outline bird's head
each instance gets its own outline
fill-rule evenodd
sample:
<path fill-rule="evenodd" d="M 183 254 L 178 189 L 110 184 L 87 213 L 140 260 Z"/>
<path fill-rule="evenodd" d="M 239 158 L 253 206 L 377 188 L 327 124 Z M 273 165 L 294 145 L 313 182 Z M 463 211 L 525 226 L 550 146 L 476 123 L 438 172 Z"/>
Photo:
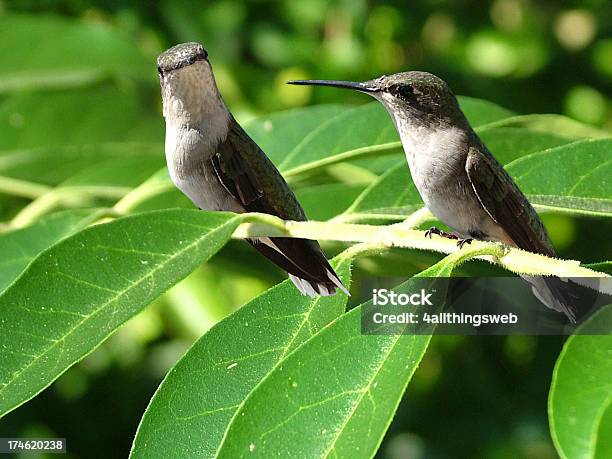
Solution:
<path fill-rule="evenodd" d="M 163 52 L 157 59 L 157 68 L 159 75 L 164 107 L 164 115 L 166 119 L 179 118 L 189 121 L 194 121 L 203 114 L 210 114 L 225 108 L 216 85 L 211 65 L 208 59 L 208 54 L 202 45 L 194 42 L 177 45 Z"/>
<path fill-rule="evenodd" d="M 363 82 L 324 80 L 301 80 L 289 81 L 288 84 L 329 86 L 350 89 L 365 93 L 374 97 L 384 105 L 397 122 L 397 117 L 409 117 L 415 124 L 430 125 L 451 125 L 464 119 L 457 102 L 456 98 L 444 80 L 428 72 L 411 71 L 381 77 Z"/>

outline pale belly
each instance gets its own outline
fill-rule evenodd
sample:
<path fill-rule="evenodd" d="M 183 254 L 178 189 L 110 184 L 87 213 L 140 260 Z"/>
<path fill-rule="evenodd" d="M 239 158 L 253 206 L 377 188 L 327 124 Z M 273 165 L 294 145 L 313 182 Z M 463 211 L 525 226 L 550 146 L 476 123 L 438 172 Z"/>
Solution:
<path fill-rule="evenodd" d="M 508 239 L 505 233 L 483 208 L 473 189 L 465 171 L 466 153 L 466 145 L 460 131 L 451 131 L 440 133 L 428 133 L 416 138 L 408 136 L 408 132 L 400 132 L 407 160 L 414 183 L 426 206 L 434 216 L 462 237 L 495 240 L 503 240 Z M 418 134 L 418 130 L 413 129 L 410 134 Z"/>
<path fill-rule="evenodd" d="M 199 208 L 203 210 L 245 212 L 244 208 L 236 201 L 219 180 L 210 162 L 210 158 L 214 150 L 198 130 L 185 128 L 177 129 L 167 125 L 166 136 L 166 161 L 170 177 L 175 186 L 193 202 Z"/>
<path fill-rule="evenodd" d="M 245 211 L 243 207 L 232 197 L 218 180 L 213 171 L 208 171 L 195 175 L 185 175 L 180 177 L 170 174 L 172 180 L 176 187 L 184 194 L 199 208 L 203 210 L 222 211 L 230 211 L 240 213 Z"/>

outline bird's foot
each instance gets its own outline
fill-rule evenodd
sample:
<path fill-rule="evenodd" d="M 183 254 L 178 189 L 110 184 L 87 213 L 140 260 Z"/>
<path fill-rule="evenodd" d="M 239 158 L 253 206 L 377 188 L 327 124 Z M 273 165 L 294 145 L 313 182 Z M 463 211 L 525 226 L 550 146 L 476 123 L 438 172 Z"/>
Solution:
<path fill-rule="evenodd" d="M 443 231 L 439 229 L 436 227 L 430 227 L 425 233 L 425 237 L 427 237 L 431 238 L 433 234 L 438 235 L 442 237 L 455 240 L 459 239 L 459 237 L 455 234 L 448 232 Z"/>
<path fill-rule="evenodd" d="M 459 239 L 457 243 L 457 246 L 460 248 L 458 249 L 462 249 L 465 244 L 471 244 L 471 243 L 473 240 L 473 238 L 468 238 L 464 239 Z"/>

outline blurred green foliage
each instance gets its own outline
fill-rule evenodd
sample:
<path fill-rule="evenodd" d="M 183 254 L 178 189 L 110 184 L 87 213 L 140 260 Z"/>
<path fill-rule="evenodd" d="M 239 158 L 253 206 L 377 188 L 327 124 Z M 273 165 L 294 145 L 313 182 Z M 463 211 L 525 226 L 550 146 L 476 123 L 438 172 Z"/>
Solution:
<path fill-rule="evenodd" d="M 200 1 L 48 0 L 0 0 L 0 53 L 5 61 L 0 68 L 0 119 L 7 127 L 0 142 L 3 150 L 115 141 L 162 142 L 164 130 L 154 62 L 157 53 L 179 41 L 201 41 L 208 50 L 223 97 L 241 121 L 279 109 L 329 102 L 366 103 L 366 98 L 354 93 L 285 86 L 286 79 L 329 78 L 364 80 L 383 74 L 415 69 L 430 71 L 446 79 L 455 92 L 496 102 L 519 113 L 550 112 L 563 114 L 612 131 L 612 4 L 607 0 L 554 2 L 521 0 L 467 1 L 421 0 L 414 1 L 316 0 Z M 268 263 L 253 265 L 236 262 L 253 256 L 245 245 L 234 243 L 116 333 L 102 347 L 67 372 L 51 389 L 0 421 L 0 436 L 54 435 L 67 437 L 72 457 L 125 457 L 141 414 L 164 374 L 196 337 L 235 308 L 284 277 Z M 547 430 L 546 399 L 552 368 L 562 342 L 561 338 L 505 337 L 436 337 L 416 375 L 382 446 L 381 458 L 492 457 L 555 458 Z M 562 256 L 600 262 L 605 241 L 590 220 L 552 214 L 544 219 Z M 40 183 L 56 184 L 70 177 L 71 152 L 51 148 L 47 162 L 31 170 Z M 22 197 L 1 202 L 2 221 L 11 218 L 24 204 Z M 366 261 L 361 264 L 356 281 L 367 285 L 376 267 Z M 91 166 L 120 154 L 96 151 L 91 156 Z M 432 254 L 415 254 L 415 265 L 429 265 Z M 14 163 L 16 156 L 0 164 L 3 172 Z"/>
<path fill-rule="evenodd" d="M 516 0 L 469 1 L 420 0 L 416 1 L 314 0 L 263 0 L 248 2 L 233 0 L 210 1 L 162 0 L 158 2 L 109 0 L 14 0 L 4 3 L 4 9 L 39 14 L 54 14 L 110 24 L 131 36 L 142 51 L 152 60 L 161 49 L 182 41 L 201 41 L 209 51 L 223 95 L 235 111 L 252 114 L 312 103 L 344 100 L 359 101 L 360 96 L 326 91 L 313 92 L 311 88 L 287 88 L 283 82 L 292 78 L 370 79 L 381 74 L 416 69 L 429 71 L 443 76 L 457 93 L 490 100 L 521 113 L 546 112 L 564 113 L 592 124 L 612 126 L 612 111 L 609 97 L 612 86 L 612 8 L 608 0 L 596 0 L 559 2 Z M 78 55 L 80 60 L 89 59 L 86 53 Z"/>

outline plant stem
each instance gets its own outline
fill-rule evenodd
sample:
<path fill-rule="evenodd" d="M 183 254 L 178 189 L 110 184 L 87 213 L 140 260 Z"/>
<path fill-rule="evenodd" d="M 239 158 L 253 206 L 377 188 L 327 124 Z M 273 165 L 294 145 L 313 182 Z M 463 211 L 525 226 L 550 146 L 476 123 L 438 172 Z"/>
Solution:
<path fill-rule="evenodd" d="M 357 242 L 366 243 L 377 249 L 393 247 L 427 250 L 448 254 L 452 253 L 459 257 L 482 251 L 476 257 L 499 265 L 508 270 L 518 274 L 537 275 L 556 275 L 562 277 L 609 277 L 605 274 L 581 266 L 578 261 L 557 259 L 492 242 L 473 241 L 467 251 L 462 252 L 454 241 L 435 236 L 431 238 L 426 237 L 423 231 L 410 229 L 401 224 L 386 226 L 377 226 L 353 224 L 342 224 L 333 222 L 303 222 L 285 221 L 269 215 L 255 214 L 248 214 L 243 217 L 245 222 L 238 227 L 233 236 L 235 238 L 260 237 L 293 237 L 324 241 Z"/>
<path fill-rule="evenodd" d="M 0 176 L 0 193 L 13 195 L 26 198 L 35 199 L 51 191 L 53 189 L 49 186 L 27 181 L 3 176 Z"/>
<path fill-rule="evenodd" d="M 392 153 L 401 147 L 401 141 L 396 141 L 387 143 L 364 147 L 358 148 L 340 153 L 330 156 L 286 170 L 282 171 L 284 177 L 286 178 L 311 170 L 337 163 L 348 160 L 359 159 L 365 157 L 374 156 Z"/>

